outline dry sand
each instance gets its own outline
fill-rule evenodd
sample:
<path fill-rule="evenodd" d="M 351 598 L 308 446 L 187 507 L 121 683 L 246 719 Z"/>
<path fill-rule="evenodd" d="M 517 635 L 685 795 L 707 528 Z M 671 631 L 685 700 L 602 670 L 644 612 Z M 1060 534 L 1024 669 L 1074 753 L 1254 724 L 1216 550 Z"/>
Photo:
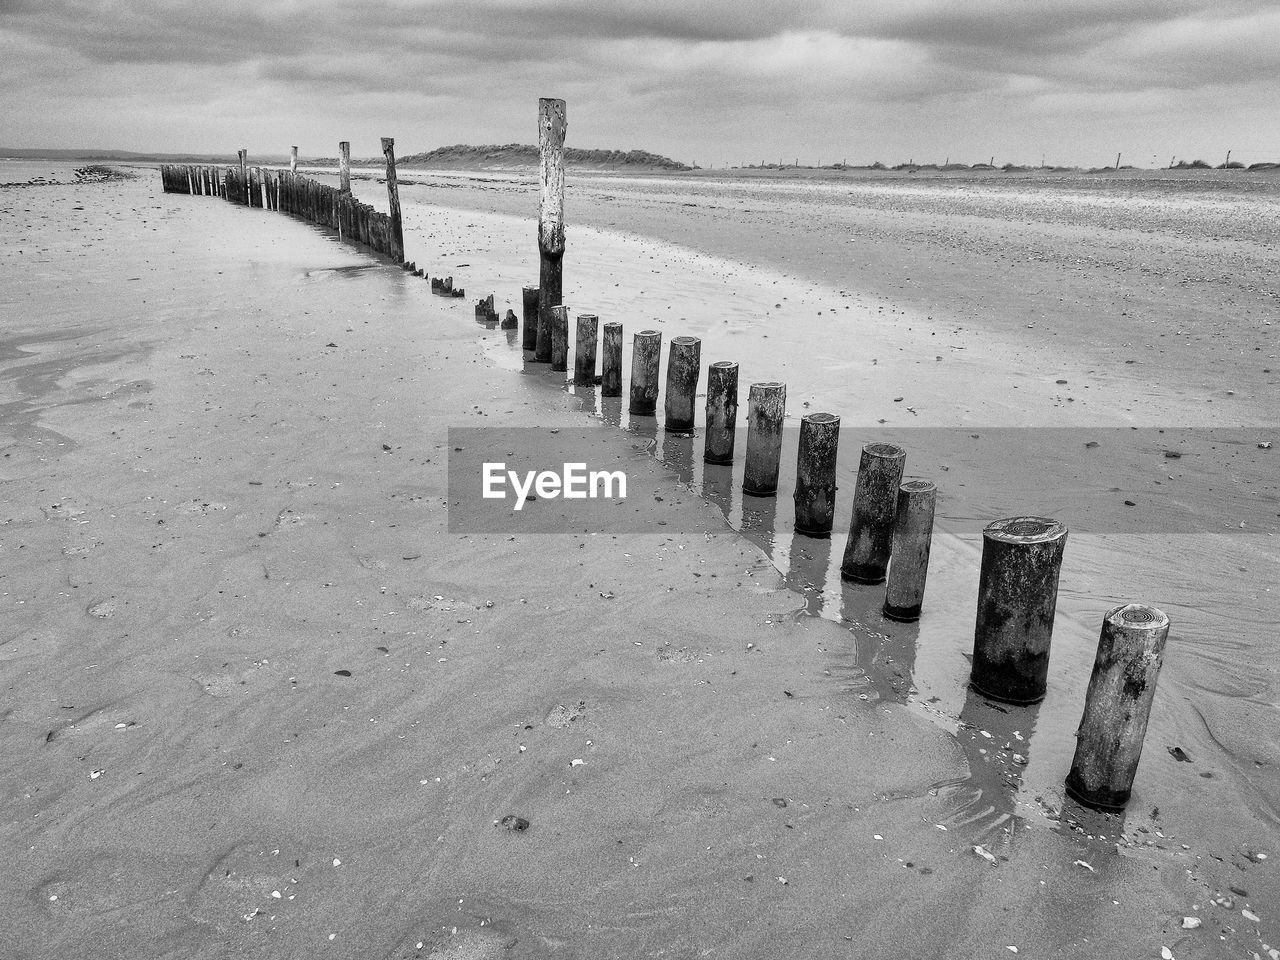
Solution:
<path fill-rule="evenodd" d="M 914 628 L 885 624 L 875 589 L 842 589 L 828 559 L 840 546 L 791 541 L 783 496 L 776 517 L 721 491 L 678 444 L 656 443 L 593 395 L 567 396 L 502 333 L 479 330 L 467 302 L 433 299 L 426 284 L 284 217 L 203 198 L 163 196 L 154 175 L 130 182 L 12 190 L 0 215 L 5 522 L 0 567 L 3 771 L 6 957 L 986 957 L 1138 957 L 1248 957 L 1280 943 L 1276 649 L 1274 537 L 1085 533 L 1068 550 L 1049 699 L 1037 710 L 999 711 L 964 690 L 978 547 L 964 531 L 939 535 L 924 619 Z M 1097 366 L 1103 322 L 1090 311 L 1068 351 L 1022 312 L 1036 296 L 1023 275 L 1047 273 L 1079 293 L 1112 283 L 1138 302 L 1188 302 L 1131 273 L 1103 281 L 1061 264 L 976 266 L 993 232 L 925 209 L 882 218 L 864 268 L 833 283 L 815 265 L 822 232 L 790 198 L 760 198 L 759 221 L 710 209 L 704 193 L 738 188 L 614 180 L 615 204 L 574 186 L 566 290 L 604 316 L 707 337 L 703 355 L 733 346 L 747 380 L 794 370 L 793 404 L 847 405 L 846 423 L 1010 426 L 1265 425 L 1274 381 L 1229 363 L 1235 349 L 1270 358 L 1274 334 L 1234 330 L 1164 355 L 1202 353 L 1208 368 L 1180 384 Z M 465 535 L 447 533 L 448 427 L 581 425 L 603 421 L 598 455 L 670 489 L 651 508 L 654 533 Z M 1169 609 L 1176 622 L 1134 802 L 1126 816 L 1091 815 L 1060 797 L 1100 612 L 1127 586 Z M 462 186 L 405 189 L 408 257 L 511 304 L 536 272 L 528 184 L 484 179 Z M 837 304 L 856 312 L 857 365 L 773 304 Z M 1240 370 L 1230 413 L 1196 416 L 1224 369 Z M 924 376 L 938 332 L 959 327 L 941 368 Z M 958 245 L 952 263 L 919 241 L 929 227 Z M 1203 240 L 1223 277 L 1245 253 Z M 1059 370 L 1091 392 L 1070 404 L 1053 382 Z M 1193 514 L 1209 501 L 1202 472 L 1189 471 Z M 969 280 L 950 305 L 930 306 L 960 276 Z M 1055 357 L 1055 375 L 1007 359 Z M 981 453 L 954 469 L 982 482 Z"/>

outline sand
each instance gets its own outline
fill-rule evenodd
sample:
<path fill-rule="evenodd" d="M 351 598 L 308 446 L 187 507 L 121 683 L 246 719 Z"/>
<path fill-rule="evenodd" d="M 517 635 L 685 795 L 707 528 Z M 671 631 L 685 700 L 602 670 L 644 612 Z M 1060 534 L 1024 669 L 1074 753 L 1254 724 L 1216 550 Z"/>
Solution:
<path fill-rule="evenodd" d="M 283 216 L 203 198 L 163 196 L 155 175 L 120 183 L 28 187 L 5 195 L 0 261 L 6 324 L 3 348 L 2 712 L 6 938 L 12 957 L 736 957 L 1027 956 L 1245 956 L 1277 944 L 1277 713 L 1273 536 L 1087 531 L 1068 550 L 1049 697 L 1038 710 L 999 711 L 964 690 L 978 549 L 962 514 L 1003 506 L 975 493 L 953 500 L 936 545 L 924 620 L 908 628 L 884 622 L 875 589 L 841 588 L 829 559 L 841 546 L 791 538 L 785 495 L 774 511 L 718 487 L 688 452 L 593 396 L 562 389 L 505 334 L 475 326 L 469 300 L 495 291 L 504 310 L 537 272 L 527 184 L 404 188 L 408 257 L 468 288 L 467 302 L 431 298 L 427 284 Z M 834 285 L 801 270 L 807 215 L 778 199 L 761 216 L 787 252 L 747 261 L 760 224 L 719 213 L 702 221 L 649 192 L 685 192 L 693 204 L 713 187 L 610 180 L 626 200 L 572 203 L 566 291 L 604 317 L 705 336 L 704 357 L 732 346 L 747 379 L 788 378 L 793 410 L 836 405 L 857 428 L 928 427 L 1236 427 L 1268 424 L 1265 374 L 1241 376 L 1238 408 L 1196 416 L 1233 349 L 1273 355 L 1265 330 L 1208 340 L 1200 381 L 1176 384 L 1095 365 L 1104 351 L 1083 335 L 1069 352 L 1021 321 L 1029 287 L 927 313 L 951 274 L 912 271 L 921 294 L 889 291 L 892 256 L 931 262 L 911 236 L 880 236 L 866 268 Z M 652 533 L 448 533 L 449 427 L 576 428 L 596 424 L 601 461 L 623 461 L 652 497 Z M 1127 586 L 1170 610 L 1176 623 L 1134 801 L 1125 817 L 1088 814 L 1060 795 L 1101 611 Z M 854 358 L 818 335 L 817 308 L 857 314 Z M 1208 524 L 1207 466 L 1187 471 L 1191 515 Z M 990 487 L 988 453 L 946 465 Z M 959 254 L 951 269 L 981 291 L 993 280 Z M 1125 291 L 1159 303 L 1159 283 L 1124 277 Z M 1251 452 L 1237 476 L 1261 484 L 1267 476 Z M 1225 276 L 1235 248 L 1205 242 Z M 1063 370 L 1082 395 L 1070 405 L 1055 388 Z M 939 363 L 929 341 L 962 325 Z M 1055 357 L 1054 374 L 1008 359 Z M 1024 466 L 1014 489 L 1035 490 L 1038 477 Z M 1138 483 L 1130 465 L 1112 486 Z"/>

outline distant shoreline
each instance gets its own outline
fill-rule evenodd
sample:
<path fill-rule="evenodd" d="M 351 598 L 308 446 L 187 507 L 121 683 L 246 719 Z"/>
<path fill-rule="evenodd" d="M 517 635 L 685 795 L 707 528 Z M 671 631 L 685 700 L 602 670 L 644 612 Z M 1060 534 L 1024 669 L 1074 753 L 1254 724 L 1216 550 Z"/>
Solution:
<path fill-rule="evenodd" d="M 1218 173 L 1236 177 L 1242 174 L 1271 173 L 1280 169 L 1280 162 L 1261 162 L 1228 166 L 1181 160 L 1168 167 L 1047 165 L 932 163 L 798 165 L 774 164 L 706 168 L 685 164 L 646 151 L 570 150 L 566 159 L 566 168 L 601 173 L 695 176 L 790 177 L 846 177 L 850 176 L 935 178 L 1052 176 L 1141 176 L 1153 173 L 1199 176 Z M 439 170 L 510 173 L 537 172 L 538 166 L 535 148 L 518 145 L 495 147 L 458 145 L 404 156 L 397 161 L 400 170 Z M 237 155 L 144 152 L 92 149 L 53 149 L 0 147 L 0 162 L 59 161 L 137 163 L 166 163 L 239 164 Z M 284 166 L 291 162 L 285 154 L 250 155 L 251 165 Z M 299 157 L 299 167 L 337 168 L 336 157 Z M 357 169 L 382 166 L 384 160 L 378 156 L 351 159 Z"/>

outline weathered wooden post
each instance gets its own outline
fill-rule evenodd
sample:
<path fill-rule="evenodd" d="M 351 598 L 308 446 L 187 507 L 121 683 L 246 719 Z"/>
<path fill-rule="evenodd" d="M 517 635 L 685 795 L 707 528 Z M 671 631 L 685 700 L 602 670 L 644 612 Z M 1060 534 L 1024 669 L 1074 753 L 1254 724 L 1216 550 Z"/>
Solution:
<path fill-rule="evenodd" d="M 677 336 L 670 341 L 664 407 L 665 430 L 674 433 L 693 433 L 695 424 L 695 398 L 700 372 L 700 339 L 688 336 Z"/>
<path fill-rule="evenodd" d="M 892 443 L 873 442 L 863 445 L 855 490 L 851 524 L 842 561 L 841 574 L 844 579 L 862 583 L 878 583 L 884 580 L 890 557 L 894 516 L 905 460 L 905 449 Z"/>
<path fill-rule="evenodd" d="M 576 329 L 576 337 L 574 347 L 575 359 L 574 386 L 593 386 L 595 382 L 595 372 L 598 332 L 598 316 L 589 314 L 578 315 Z"/>
<path fill-rule="evenodd" d="M 883 612 L 887 618 L 904 622 L 916 621 L 920 615 L 925 587 L 935 509 L 937 489 L 935 483 L 922 479 L 913 479 L 901 483 L 898 490 L 892 537 L 891 555 Z"/>
<path fill-rule="evenodd" d="M 1105 616 L 1079 728 L 1073 763 L 1065 785 L 1068 794 L 1087 806 L 1116 810 L 1127 804 L 1139 761 L 1170 624 L 1169 618 L 1159 609 L 1134 602 L 1114 607 Z"/>
<path fill-rule="evenodd" d="M 977 614 L 970 684 L 979 694 L 1014 704 L 1038 703 L 1045 695 L 1059 575 L 1067 534 L 1065 524 L 1041 517 L 1016 517 L 997 520 L 984 527 Z"/>
<path fill-rule="evenodd" d="M 620 397 L 622 392 L 623 334 L 623 324 L 618 322 L 604 323 L 603 332 L 601 375 L 601 397 Z"/>
<path fill-rule="evenodd" d="M 630 415 L 651 416 L 655 414 L 659 383 L 659 372 L 661 341 L 662 336 L 659 331 L 646 330 L 636 333 L 633 339 L 633 345 L 629 411 Z"/>
<path fill-rule="evenodd" d="M 390 248 L 387 252 L 390 257 L 398 263 L 404 262 L 404 244 L 396 165 L 394 151 L 394 138 L 382 137 L 381 142 L 384 155 L 386 159 L 386 170 L 390 217 Z"/>
<path fill-rule="evenodd" d="M 522 335 L 522 345 L 524 350 L 535 350 L 537 341 L 537 322 L 539 303 L 539 289 L 535 287 L 522 287 L 523 302 Z"/>
<path fill-rule="evenodd" d="M 535 360 L 550 360 L 552 309 L 563 302 L 562 264 L 565 247 L 564 198 L 565 176 L 563 150 L 567 127 L 566 106 L 564 100 L 541 98 L 539 102 L 539 144 L 541 200 L 538 230 L 540 269 L 539 331 L 535 351 Z M 548 330 L 544 339 L 544 326 Z"/>
<path fill-rule="evenodd" d="M 557 305 L 552 308 L 551 315 L 551 333 L 552 345 L 550 361 L 550 369 L 554 372 L 562 372 L 567 371 L 568 339 L 568 307 L 564 305 Z"/>
<path fill-rule="evenodd" d="M 350 181 L 350 143 L 347 141 L 340 141 L 339 146 L 340 155 L 339 160 L 340 191 L 345 194 L 351 194 Z"/>
<path fill-rule="evenodd" d="M 709 365 L 706 401 L 706 417 L 704 447 L 704 461 L 713 464 L 733 464 L 738 396 L 738 364 L 730 361 L 716 361 Z"/>
<path fill-rule="evenodd" d="M 543 308 L 543 292 L 545 288 L 540 282 L 539 293 L 539 305 L 533 362 L 550 362 L 552 351 L 552 334 L 553 326 L 551 308 Z"/>
<path fill-rule="evenodd" d="M 749 388 L 747 445 L 743 484 L 743 494 L 760 497 L 776 495 L 780 461 L 783 423 L 785 415 L 785 384 L 773 381 L 754 383 Z"/>
<path fill-rule="evenodd" d="M 242 148 L 238 151 L 240 172 L 240 185 L 243 195 L 243 204 L 249 205 L 247 161 L 247 148 Z"/>
<path fill-rule="evenodd" d="M 796 486 L 794 495 L 795 513 L 794 529 L 796 533 L 822 539 L 829 538 L 833 524 L 836 486 L 836 470 L 840 421 L 839 417 L 825 412 L 807 414 L 802 418 L 798 444 Z"/>
<path fill-rule="evenodd" d="M 296 145 L 291 146 L 290 167 L 290 172 L 296 172 L 298 160 L 298 146 Z"/>

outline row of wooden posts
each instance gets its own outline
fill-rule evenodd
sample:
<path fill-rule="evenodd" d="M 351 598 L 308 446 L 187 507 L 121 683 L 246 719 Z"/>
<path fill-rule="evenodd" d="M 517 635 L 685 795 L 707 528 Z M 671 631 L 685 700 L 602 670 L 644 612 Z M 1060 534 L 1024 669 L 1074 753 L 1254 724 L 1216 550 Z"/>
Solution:
<path fill-rule="evenodd" d="M 1050 518 L 1023 516 L 994 520 L 984 530 L 970 685 L 980 694 L 1002 702 L 1030 706 L 1047 694 L 1050 645 L 1067 527 Z M 1132 786 L 1169 626 L 1168 616 L 1153 607 L 1125 603 L 1106 614 L 1067 790 L 1082 802 L 1107 809 L 1124 806 Z M 841 573 L 844 580 L 865 584 L 886 583 L 883 615 L 896 621 L 914 621 L 921 616 L 938 489 L 931 480 L 903 478 L 906 450 L 897 444 L 873 441 L 862 446 Z M 840 417 L 820 411 L 802 416 L 796 453 L 795 534 L 827 538 L 833 529 Z M 747 496 L 777 496 L 787 385 L 767 380 L 750 385 L 742 490 Z M 707 366 L 702 458 L 710 465 L 734 464 L 739 400 L 738 363 L 721 360 Z M 623 324 L 604 323 L 600 376 L 595 376 L 599 317 L 584 313 L 576 318 L 573 383 L 579 388 L 598 384 L 602 397 L 623 396 Z M 669 343 L 663 410 L 666 432 L 694 434 L 695 406 L 701 371 L 701 340 L 681 335 Z M 552 306 L 549 325 L 540 323 L 540 288 L 524 287 L 522 345 L 535 362 L 547 362 L 554 372 L 568 371 L 568 307 Z M 628 412 L 633 418 L 657 415 L 662 333 L 643 329 L 633 336 Z"/>
<path fill-rule="evenodd" d="M 1067 528 L 1053 519 L 1024 516 L 993 521 L 984 530 L 970 685 L 983 696 L 1014 704 L 1035 704 L 1046 695 L 1050 645 Z M 1127 803 L 1137 768 L 1169 627 L 1168 616 L 1153 607 L 1132 603 L 1115 607 L 1105 615 L 1066 791 L 1083 803 L 1108 810 Z M 841 578 L 858 583 L 885 583 L 884 615 L 901 622 L 919 619 L 923 602 L 937 492 L 929 479 L 903 479 L 906 451 L 896 444 L 877 442 L 862 446 L 848 535 L 841 564 Z M 405 269 L 403 240 L 392 138 L 383 138 L 390 213 L 385 215 L 350 199 L 348 142 L 342 142 L 339 189 L 297 175 L 295 146 L 289 172 L 247 167 L 243 149 L 239 169 L 165 165 L 162 174 L 165 192 L 219 195 L 231 201 L 294 213 L 391 257 Z M 554 372 L 568 371 L 569 309 L 563 302 L 565 101 L 539 100 L 540 210 L 537 236 L 540 256 L 539 286 L 523 288 L 523 348 Z M 801 419 L 794 495 L 796 533 L 828 538 L 834 525 L 839 416 L 812 412 Z M 768 380 L 749 385 L 743 492 L 757 498 L 777 495 L 786 391 L 784 383 Z M 580 387 L 598 384 L 603 397 L 623 396 L 623 325 L 612 321 L 601 326 L 595 314 L 576 317 L 573 382 Z M 734 463 L 738 401 L 738 364 L 721 360 L 708 365 L 703 458 L 709 465 Z M 664 403 L 666 431 L 693 434 L 701 358 L 701 340 L 681 335 L 670 341 Z M 628 409 L 633 418 L 656 415 L 662 333 L 644 329 L 633 336 Z M 497 319 L 491 298 L 476 305 L 478 319 Z M 434 292 L 457 296 L 450 279 L 432 278 Z M 601 347 L 601 375 L 595 377 L 597 346 Z"/>
<path fill-rule="evenodd" d="M 400 263 L 404 263 L 404 243 L 396 171 L 393 138 L 382 138 L 382 149 L 386 160 L 389 213 L 383 214 L 369 205 L 355 200 L 350 191 L 350 143 L 340 142 L 339 184 L 336 188 L 297 173 L 297 146 L 293 147 L 289 171 L 247 164 L 247 150 L 240 149 L 238 167 L 203 165 L 161 165 L 163 192 L 218 196 L 230 202 L 287 213 L 337 231 L 341 240 L 361 244 Z"/>
<path fill-rule="evenodd" d="M 1023 516 L 996 520 L 985 527 L 970 685 L 983 696 L 1014 704 L 1037 704 L 1047 693 L 1049 654 L 1067 527 L 1051 518 Z M 1168 616 L 1154 607 L 1133 603 L 1116 606 L 1105 615 L 1066 791 L 1086 805 L 1115 810 L 1128 802 L 1140 755 L 1169 628 Z M 906 451 L 896 444 L 877 442 L 862 446 L 849 530 L 841 565 L 842 579 L 863 583 L 887 582 L 883 613 L 892 620 L 917 620 L 922 608 L 937 493 L 936 485 L 927 479 L 903 479 Z M 539 286 L 523 288 L 524 322 L 522 346 L 555 373 L 568 370 L 569 314 L 563 302 L 565 101 L 546 97 L 539 102 L 540 206 L 538 237 L 540 260 Z M 829 537 L 833 526 L 839 417 L 826 412 L 806 414 L 801 420 L 794 495 L 796 534 Z M 749 388 L 743 492 L 755 496 L 777 495 L 786 384 L 765 380 Z M 738 364 L 722 360 L 708 365 L 703 458 L 709 464 L 733 464 L 738 401 Z M 669 345 L 664 410 L 666 431 L 692 434 L 701 361 L 699 339 L 679 335 Z M 656 415 L 662 333 L 645 329 L 633 337 L 629 406 L 630 416 Z M 573 383 L 578 386 L 594 385 L 599 317 L 585 313 L 576 317 Z M 622 397 L 623 324 L 609 321 L 603 328 L 600 390 L 603 397 Z"/>

